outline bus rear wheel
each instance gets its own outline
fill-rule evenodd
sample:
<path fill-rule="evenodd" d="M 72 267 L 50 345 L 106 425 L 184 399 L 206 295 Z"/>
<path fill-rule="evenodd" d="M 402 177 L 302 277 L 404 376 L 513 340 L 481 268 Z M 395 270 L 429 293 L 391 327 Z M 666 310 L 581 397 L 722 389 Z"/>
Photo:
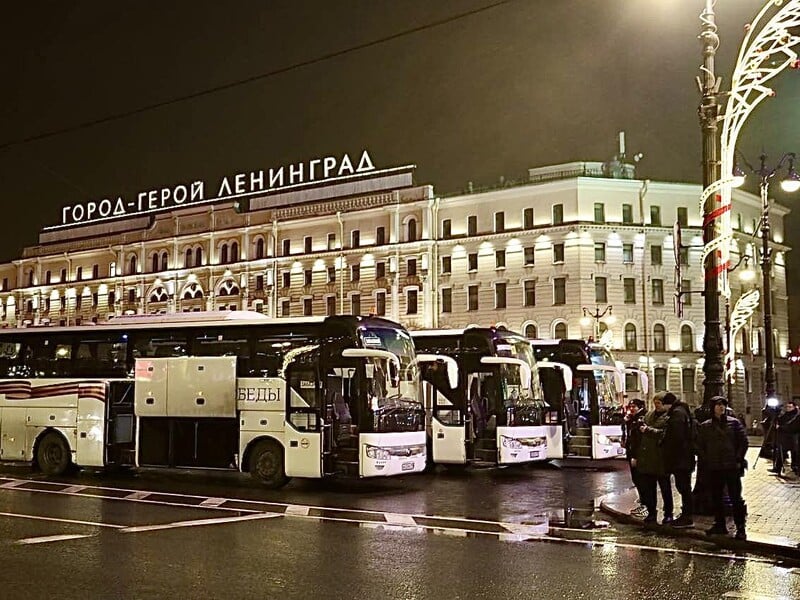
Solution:
<path fill-rule="evenodd" d="M 248 463 L 248 468 L 251 475 L 267 487 L 274 489 L 279 488 L 286 484 L 289 479 L 285 474 L 284 465 L 284 456 L 282 448 L 274 442 L 264 440 L 257 443 L 250 455 Z"/>
<path fill-rule="evenodd" d="M 53 432 L 49 432 L 44 435 L 37 446 L 36 459 L 39 469 L 47 475 L 60 475 L 65 473 L 71 464 L 71 454 L 68 445 L 64 439 L 60 434 Z"/>

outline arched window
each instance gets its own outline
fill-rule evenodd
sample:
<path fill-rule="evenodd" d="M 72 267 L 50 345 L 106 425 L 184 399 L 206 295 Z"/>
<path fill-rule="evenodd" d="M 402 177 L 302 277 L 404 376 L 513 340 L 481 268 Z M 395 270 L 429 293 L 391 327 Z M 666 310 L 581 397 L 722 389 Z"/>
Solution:
<path fill-rule="evenodd" d="M 694 352 L 693 334 L 692 329 L 688 324 L 684 324 L 681 328 L 681 352 Z"/>
<path fill-rule="evenodd" d="M 182 297 L 183 300 L 199 299 L 203 298 L 203 293 L 197 284 L 192 284 L 184 290 Z"/>
<path fill-rule="evenodd" d="M 263 259 L 264 257 L 265 243 L 263 238 L 259 238 L 256 243 L 256 254 L 255 259 Z"/>
<path fill-rule="evenodd" d="M 137 259 L 136 255 L 134 255 L 130 257 L 129 261 L 129 265 L 128 274 L 136 274 L 137 272 Z"/>
<path fill-rule="evenodd" d="M 554 337 L 557 339 L 565 339 L 568 337 L 567 332 L 567 324 L 563 322 L 556 323 L 554 330 Z"/>
<path fill-rule="evenodd" d="M 161 256 L 161 270 L 165 272 L 168 268 L 168 252 L 164 251 Z"/>
<path fill-rule="evenodd" d="M 223 244 L 221 248 L 220 255 L 220 264 L 224 264 L 228 262 L 228 248 L 227 244 Z"/>
<path fill-rule="evenodd" d="M 407 227 L 407 241 L 412 242 L 417 240 L 417 224 L 416 220 L 412 218 L 408 220 Z"/>
<path fill-rule="evenodd" d="M 151 269 L 152 272 L 156 272 L 158 271 L 159 263 L 159 258 L 158 253 L 154 253 L 152 256 L 152 260 Z"/>
<path fill-rule="evenodd" d="M 662 352 L 666 350 L 666 330 L 664 324 L 656 324 L 653 329 L 653 350 Z"/>
<path fill-rule="evenodd" d="M 233 241 L 231 245 L 230 258 L 231 262 L 238 262 L 239 260 L 239 249 L 238 242 Z"/>
<path fill-rule="evenodd" d="M 202 249 L 203 248 L 199 247 L 195 250 L 195 266 L 201 266 L 203 263 L 203 254 Z"/>
<path fill-rule="evenodd" d="M 191 249 L 187 249 L 185 254 L 184 267 L 187 268 L 192 266 L 192 263 L 193 253 Z"/>
<path fill-rule="evenodd" d="M 238 287 L 233 281 L 229 280 L 224 282 L 220 288 L 218 295 L 221 296 L 232 296 L 239 295 L 240 291 Z"/>
<path fill-rule="evenodd" d="M 536 325 L 532 324 L 525 325 L 524 333 L 525 337 L 529 339 L 536 339 L 538 334 Z"/>
<path fill-rule="evenodd" d="M 625 324 L 624 339 L 625 349 L 628 350 L 633 351 L 637 350 L 637 335 L 636 326 L 632 323 Z"/>
<path fill-rule="evenodd" d="M 169 296 L 164 287 L 159 287 L 152 291 L 149 301 L 152 303 L 155 302 L 155 303 L 162 302 L 168 302 Z"/>

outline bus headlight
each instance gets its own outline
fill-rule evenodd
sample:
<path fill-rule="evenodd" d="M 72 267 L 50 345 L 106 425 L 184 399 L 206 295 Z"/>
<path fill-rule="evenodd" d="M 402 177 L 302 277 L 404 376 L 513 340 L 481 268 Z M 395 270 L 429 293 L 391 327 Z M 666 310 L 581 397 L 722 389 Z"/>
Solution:
<path fill-rule="evenodd" d="M 501 442 L 503 447 L 514 449 L 521 449 L 522 443 L 517 439 L 506 436 L 501 436 Z"/>
<path fill-rule="evenodd" d="M 388 450 L 384 448 L 376 446 L 370 445 L 366 445 L 366 454 L 368 458 L 378 460 L 389 460 L 390 454 Z"/>

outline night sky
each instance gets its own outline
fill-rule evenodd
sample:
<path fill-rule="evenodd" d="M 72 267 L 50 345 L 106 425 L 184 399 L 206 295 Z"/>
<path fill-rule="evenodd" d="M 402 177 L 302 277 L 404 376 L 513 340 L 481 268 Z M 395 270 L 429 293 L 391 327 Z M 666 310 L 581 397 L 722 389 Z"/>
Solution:
<path fill-rule="evenodd" d="M 522 178 L 529 167 L 576 160 L 607 160 L 617 150 L 617 131 L 626 131 L 628 155 L 644 153 L 637 176 L 656 180 L 697 182 L 701 180 L 697 76 L 701 58 L 698 37 L 703 0 L 406 0 L 192 2 L 29 2 L 6 11 L 0 44 L 0 196 L 5 216 L 0 222 L 0 260 L 19 257 L 22 246 L 34 243 L 41 227 L 60 223 L 62 206 L 124 195 L 198 179 L 212 181 L 234 173 L 279 166 L 332 154 L 357 156 L 367 148 L 377 168 L 416 163 L 416 183 L 432 183 L 439 193 L 460 191 L 471 181 L 477 186 Z M 762 103 L 745 127 L 740 147 L 754 163 L 762 149 L 777 159 L 786 151 L 800 151 L 800 71 L 786 71 L 776 81 L 777 96 Z M 716 69 L 726 90 L 745 26 L 764 4 L 764 0 L 719 0 L 716 7 L 721 42 Z M 791 273 L 800 272 L 794 253 L 789 257 Z"/>

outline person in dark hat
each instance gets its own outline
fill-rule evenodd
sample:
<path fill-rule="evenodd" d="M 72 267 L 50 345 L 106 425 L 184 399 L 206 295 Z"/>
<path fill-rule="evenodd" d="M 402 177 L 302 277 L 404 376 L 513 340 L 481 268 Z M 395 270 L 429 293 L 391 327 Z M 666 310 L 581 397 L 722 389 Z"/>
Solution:
<path fill-rule="evenodd" d="M 774 454 L 774 468 L 770 471 L 777 474 L 782 474 L 787 454 L 791 455 L 791 463 L 792 469 L 795 474 L 800 474 L 800 463 L 797 456 L 798 452 L 797 442 L 798 434 L 800 431 L 800 412 L 794 402 L 790 400 L 786 402 L 775 423 L 777 442 Z"/>
<path fill-rule="evenodd" d="M 636 462 L 641 444 L 642 434 L 639 429 L 644 423 L 644 418 L 646 414 L 646 406 L 643 400 L 636 398 L 629 403 L 623 420 L 623 436 L 626 455 L 630 468 L 631 478 L 638 495 L 638 504 L 631 511 L 631 515 L 643 517 L 647 514 L 647 509 L 643 500 L 647 494 L 643 490 L 641 477 L 636 466 Z"/>
<path fill-rule="evenodd" d="M 724 397 L 716 396 L 711 399 L 712 417 L 698 427 L 698 454 L 702 467 L 707 475 L 711 496 L 711 501 L 715 519 L 714 525 L 706 532 L 710 535 L 715 534 L 728 535 L 723 497 L 723 489 L 727 488 L 732 507 L 737 539 L 746 539 L 745 521 L 746 517 L 746 509 L 742 494 L 742 486 L 741 479 L 747 466 L 745 458 L 748 444 L 745 429 L 739 420 L 727 414 L 728 401 Z"/>
<path fill-rule="evenodd" d="M 695 468 L 695 458 L 693 418 L 689 406 L 678 398 L 674 393 L 668 391 L 663 393 L 662 401 L 667 410 L 668 419 L 664 431 L 662 444 L 664 451 L 664 461 L 667 477 L 674 476 L 675 486 L 681 497 L 681 514 L 670 524 L 676 528 L 688 528 L 693 527 L 693 499 L 691 485 L 691 475 Z"/>

